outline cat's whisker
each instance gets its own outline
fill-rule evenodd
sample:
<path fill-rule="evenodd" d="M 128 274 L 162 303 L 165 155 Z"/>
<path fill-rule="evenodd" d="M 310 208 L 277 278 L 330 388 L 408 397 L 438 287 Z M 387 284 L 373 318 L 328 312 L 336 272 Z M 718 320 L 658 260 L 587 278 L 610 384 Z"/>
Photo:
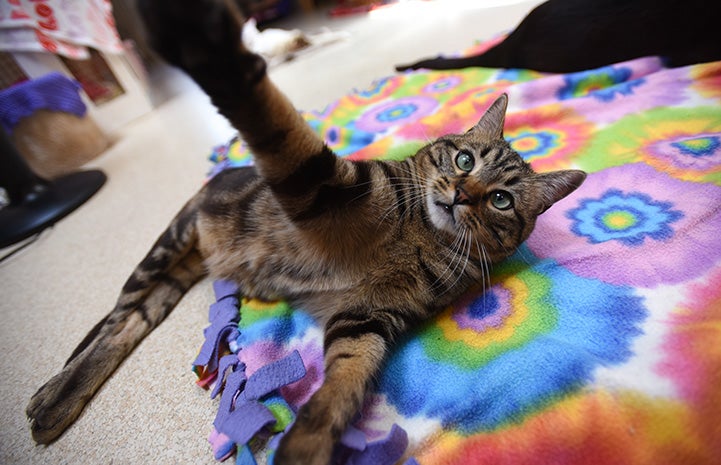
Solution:
<path fill-rule="evenodd" d="M 410 210 L 414 209 L 419 203 L 425 199 L 424 193 L 420 192 L 418 186 L 414 184 L 410 184 L 402 187 L 399 191 L 405 195 L 409 193 L 416 194 L 407 196 L 408 205 L 406 209 Z M 394 202 L 385 209 L 381 217 L 378 221 L 377 227 L 380 227 L 389 215 L 395 211 L 399 210 L 401 206 L 398 202 Z"/>
<path fill-rule="evenodd" d="M 492 288 L 491 279 L 490 266 L 486 251 L 484 245 L 476 241 L 477 248 L 480 244 L 481 264 L 481 268 L 483 288 L 483 292 L 484 294 Z M 484 312 L 485 310 L 485 296 L 484 298 L 483 304 L 484 306 Z"/>
<path fill-rule="evenodd" d="M 458 235 L 455 238 L 454 242 L 450 245 L 443 258 L 442 261 L 447 262 L 446 266 L 444 270 L 434 283 L 431 284 L 431 289 L 435 288 L 437 284 L 448 282 L 445 278 L 448 273 L 452 274 L 451 268 L 458 254 L 456 250 L 457 246 L 460 242 L 462 236 Z"/>
<path fill-rule="evenodd" d="M 525 255 L 524 248 L 522 247 L 517 247 L 516 250 L 521 258 L 527 265 L 532 266 L 533 266 L 530 259 Z"/>
<path fill-rule="evenodd" d="M 504 251 L 506 255 L 510 255 L 512 254 L 511 252 L 510 254 L 508 249 L 503 242 L 499 239 L 497 235 L 493 235 L 495 239 L 495 240 Z"/>
<path fill-rule="evenodd" d="M 491 290 L 491 285 L 490 278 L 486 272 L 486 257 L 485 250 L 481 249 L 478 239 L 474 238 L 476 245 L 476 249 L 478 252 L 478 259 L 481 263 L 481 282 L 483 301 L 483 313 L 486 314 L 486 291 Z M 486 279 L 488 279 L 488 288 L 486 288 Z"/>
<path fill-rule="evenodd" d="M 491 278 L 491 273 L 492 263 L 486 251 L 485 247 L 482 243 L 481 246 L 484 256 L 485 272 L 488 285 L 489 288 L 492 287 Z"/>
<path fill-rule="evenodd" d="M 447 289 L 452 289 L 463 277 L 465 273 L 468 266 L 468 261 L 471 255 L 471 235 L 469 229 L 463 228 L 463 253 L 457 262 L 459 266 L 463 260 L 463 266 L 453 282 Z M 458 268 L 456 265 L 456 269 Z M 455 272 L 455 268 L 453 271 Z"/>
<path fill-rule="evenodd" d="M 399 170 L 411 176 L 411 179 L 415 181 L 420 181 L 425 184 L 428 182 L 428 177 L 425 176 L 425 173 L 419 172 L 417 169 L 413 170 L 409 168 L 402 165 L 398 165 Z"/>
<path fill-rule="evenodd" d="M 405 205 L 407 210 L 413 210 L 426 199 L 423 187 L 424 183 L 427 183 L 426 179 L 422 174 L 412 170 L 404 164 L 399 164 L 394 166 L 401 172 L 409 176 L 389 176 L 388 180 L 395 181 L 394 188 L 404 196 Z M 384 223 L 390 214 L 401 209 L 402 205 L 398 202 L 394 202 L 386 207 L 377 223 L 376 231 Z"/>
<path fill-rule="evenodd" d="M 457 283 L 461 280 L 464 275 L 468 262 L 470 254 L 470 246 L 471 242 L 468 230 L 464 228 L 462 235 L 462 243 L 459 243 L 458 251 L 457 252 L 458 262 L 451 273 L 449 279 L 456 275 L 455 280 L 448 286 L 446 286 L 446 291 L 440 294 L 442 295 L 449 290 L 454 288 Z M 456 272 L 463 261 L 463 266 L 457 274 Z"/>
<path fill-rule="evenodd" d="M 453 256 L 448 266 L 442 276 L 444 277 L 448 273 L 448 278 L 444 280 L 444 284 L 451 280 L 465 258 L 465 262 L 461 271 L 450 286 L 445 286 L 446 290 L 439 295 L 445 294 L 449 290 L 453 288 L 463 275 L 467 264 L 469 253 L 468 253 L 470 241 L 468 237 L 469 231 L 467 228 L 463 228 L 460 234 L 456 236 L 456 240 L 454 241 Z M 457 262 L 451 271 L 450 267 L 456 260 L 457 258 Z"/>
<path fill-rule="evenodd" d="M 468 232 L 465 228 L 461 235 L 461 241 L 459 241 L 457 250 L 456 251 L 457 262 L 450 274 L 450 277 L 456 276 L 456 278 L 453 282 L 448 288 L 452 288 L 458 280 L 462 273 L 463 269 L 465 269 L 465 265 L 461 270 L 461 273 L 456 273 L 458 270 L 458 268 L 464 260 L 464 256 L 467 260 L 468 256 L 465 252 L 467 248 L 466 245 L 468 242 Z"/>
<path fill-rule="evenodd" d="M 475 236 L 472 236 L 474 243 L 475 241 L 476 248 L 481 266 L 480 270 L 481 272 L 481 276 L 482 290 L 484 296 L 486 292 L 486 276 L 484 264 L 485 264 L 485 256 L 482 251 L 480 247 L 479 242 Z M 483 304 L 485 312 L 485 296 Z"/>
<path fill-rule="evenodd" d="M 391 177 L 388 179 L 400 180 L 404 182 L 394 184 L 401 187 L 397 190 L 404 194 L 410 192 L 414 193 L 420 190 L 419 185 L 409 178 L 403 177 Z M 378 222 L 377 228 L 381 226 L 390 213 L 400 208 L 400 206 L 396 201 L 386 208 Z M 381 185 L 374 181 L 367 181 L 369 182 L 359 183 L 354 186 L 361 186 L 372 185 L 371 192 L 388 189 L 386 185 Z M 366 193 L 362 193 L 350 200 L 350 204 L 368 194 Z M 417 205 L 412 203 L 411 207 L 415 207 Z M 408 197 L 411 201 L 414 197 Z M 418 192 L 419 196 L 422 196 L 420 192 Z"/>
<path fill-rule="evenodd" d="M 400 208 L 397 204 L 387 208 L 383 214 L 379 219 L 376 227 L 376 231 L 381 227 L 390 214 L 399 209 Z"/>
<path fill-rule="evenodd" d="M 434 142 L 434 140 L 430 139 L 428 135 L 425 126 L 423 129 L 423 137 L 428 145 L 432 145 Z"/>

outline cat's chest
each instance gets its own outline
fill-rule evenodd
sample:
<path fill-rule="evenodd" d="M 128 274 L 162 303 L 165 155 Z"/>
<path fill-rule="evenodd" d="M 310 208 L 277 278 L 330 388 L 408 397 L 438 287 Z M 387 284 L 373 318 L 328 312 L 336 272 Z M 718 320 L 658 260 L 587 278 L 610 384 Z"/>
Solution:
<path fill-rule="evenodd" d="M 231 279 L 239 284 L 245 295 L 267 299 L 290 298 L 295 295 L 341 291 L 351 288 L 363 276 L 363 270 L 368 268 L 368 256 L 361 253 L 349 253 L 342 246 L 334 249 L 322 240 L 312 240 L 292 232 L 285 234 L 276 230 L 273 234 L 258 234 L 235 241 L 232 247 L 217 249 L 207 257 L 206 261 L 212 274 L 216 276 Z"/>
<path fill-rule="evenodd" d="M 345 229 L 327 234 L 302 232 L 286 223 L 257 229 L 252 233 L 240 237 L 224 230 L 222 246 L 216 241 L 205 260 L 212 275 L 237 282 L 246 296 L 267 299 L 286 299 L 319 302 L 331 300 L 330 295 L 364 299 L 376 294 L 382 301 L 386 292 L 416 294 L 425 292 L 416 288 L 423 280 L 419 275 L 418 260 L 429 250 L 434 251 L 434 235 L 419 227 L 397 225 L 384 231 L 379 229 L 351 242 L 352 232 Z"/>

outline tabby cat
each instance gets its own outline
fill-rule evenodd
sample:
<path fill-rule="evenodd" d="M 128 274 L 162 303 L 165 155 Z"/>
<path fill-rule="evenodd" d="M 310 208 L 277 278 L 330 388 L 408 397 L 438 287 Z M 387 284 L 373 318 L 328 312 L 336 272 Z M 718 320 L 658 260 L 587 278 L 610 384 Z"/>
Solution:
<path fill-rule="evenodd" d="M 142 9 L 156 49 L 171 63 L 185 70 L 207 93 L 222 114 L 239 130 L 255 156 L 255 166 L 228 170 L 217 175 L 186 204 L 125 283 L 115 308 L 82 341 L 63 369 L 35 394 L 27 409 L 34 439 L 39 443 L 51 443 L 78 417 L 84 406 L 132 349 L 166 317 L 188 288 L 205 275 L 235 281 L 244 295 L 266 299 L 283 298 L 314 313 L 325 328 L 325 383 L 299 411 L 296 422 L 280 444 L 274 463 L 327 465 L 335 443 L 357 411 L 388 350 L 400 336 L 458 298 L 470 286 L 487 280 L 489 266 L 513 253 L 533 230 L 537 215 L 580 186 L 586 173 L 574 169 L 537 175 L 502 138 L 507 96 L 500 96 L 475 126 L 464 134 L 443 136 L 405 161 L 350 161 L 336 156 L 313 131 L 267 76 L 264 60 L 241 47 L 238 18 L 225 3 L 194 0 L 145 2 Z"/>

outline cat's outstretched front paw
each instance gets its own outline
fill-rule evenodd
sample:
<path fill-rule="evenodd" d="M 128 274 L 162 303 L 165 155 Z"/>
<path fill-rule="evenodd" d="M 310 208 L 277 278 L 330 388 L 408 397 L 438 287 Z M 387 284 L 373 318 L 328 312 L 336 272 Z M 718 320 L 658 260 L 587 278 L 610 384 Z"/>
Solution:
<path fill-rule="evenodd" d="M 223 0 L 139 0 L 138 9 L 145 23 L 149 41 L 154 50 L 170 63 L 182 68 L 199 66 L 213 59 L 214 55 L 233 55 L 242 47 L 241 38 L 242 18 L 233 14 Z"/>
<path fill-rule="evenodd" d="M 257 82 L 266 72 L 266 64 L 262 57 L 252 53 L 243 46 L 241 38 L 242 25 L 245 20 L 232 2 L 227 0 L 139 0 L 138 7 L 145 24 L 149 41 L 153 49 L 169 63 L 184 70 L 214 99 L 221 100 L 232 98 L 244 89 Z"/>

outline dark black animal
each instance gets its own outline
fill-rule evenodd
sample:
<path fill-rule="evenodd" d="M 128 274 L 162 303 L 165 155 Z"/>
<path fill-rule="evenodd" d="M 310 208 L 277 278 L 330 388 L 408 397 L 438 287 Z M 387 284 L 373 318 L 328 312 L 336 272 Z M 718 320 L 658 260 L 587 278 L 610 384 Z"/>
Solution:
<path fill-rule="evenodd" d="M 550 0 L 533 9 L 511 34 L 499 44 L 476 56 L 457 58 L 435 58 L 395 67 L 399 71 L 414 69 L 457 69 L 469 67 L 517 68 L 563 73 L 591 69 L 644 56 L 663 56 L 670 67 L 721 60 L 721 0 Z"/>

